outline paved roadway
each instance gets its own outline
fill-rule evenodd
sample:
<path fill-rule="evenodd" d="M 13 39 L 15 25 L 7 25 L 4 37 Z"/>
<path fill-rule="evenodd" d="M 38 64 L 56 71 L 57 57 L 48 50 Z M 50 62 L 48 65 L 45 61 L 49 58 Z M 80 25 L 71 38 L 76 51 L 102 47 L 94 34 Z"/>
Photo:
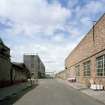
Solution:
<path fill-rule="evenodd" d="M 20 99 L 16 101 L 15 102 L 13 105 L 105 105 L 88 96 L 72 88 L 68 85 L 67 84 L 62 82 L 63 81 L 53 80 L 41 80 L 39 84 L 40 85 L 35 88 L 29 91 L 25 94 Z M 4 105 L 8 105 L 10 104 L 6 104 Z M 12 105 L 11 103 L 10 105 Z"/>

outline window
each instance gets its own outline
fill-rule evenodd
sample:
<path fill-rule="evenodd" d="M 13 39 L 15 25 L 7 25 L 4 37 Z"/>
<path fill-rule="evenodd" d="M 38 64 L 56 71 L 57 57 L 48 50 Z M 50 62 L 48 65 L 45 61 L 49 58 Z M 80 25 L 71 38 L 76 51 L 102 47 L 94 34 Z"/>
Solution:
<path fill-rule="evenodd" d="M 80 65 L 76 65 L 78 66 L 75 66 L 76 74 L 76 76 L 80 76 Z"/>
<path fill-rule="evenodd" d="M 90 76 L 90 61 L 88 61 L 84 63 L 84 76 Z"/>
<path fill-rule="evenodd" d="M 34 68 L 34 64 L 32 62 L 31 67 L 32 68 Z"/>
<path fill-rule="evenodd" d="M 97 58 L 96 59 L 96 66 L 97 76 L 105 76 L 105 55 L 101 56 Z"/>

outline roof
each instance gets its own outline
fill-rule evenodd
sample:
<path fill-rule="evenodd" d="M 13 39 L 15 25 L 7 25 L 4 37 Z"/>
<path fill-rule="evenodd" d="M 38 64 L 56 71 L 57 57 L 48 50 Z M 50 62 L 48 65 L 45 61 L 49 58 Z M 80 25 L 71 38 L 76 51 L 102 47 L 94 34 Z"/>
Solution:
<path fill-rule="evenodd" d="M 0 45 L 6 49 L 10 50 L 3 42 L 1 38 L 0 39 Z"/>
<path fill-rule="evenodd" d="M 23 72 L 30 73 L 28 69 L 27 68 L 24 63 L 12 62 L 12 66 L 20 69 L 17 69 L 21 71 Z"/>
<path fill-rule="evenodd" d="M 12 65 L 15 66 L 22 68 L 23 68 L 24 63 L 23 65 L 23 63 L 12 62 Z"/>

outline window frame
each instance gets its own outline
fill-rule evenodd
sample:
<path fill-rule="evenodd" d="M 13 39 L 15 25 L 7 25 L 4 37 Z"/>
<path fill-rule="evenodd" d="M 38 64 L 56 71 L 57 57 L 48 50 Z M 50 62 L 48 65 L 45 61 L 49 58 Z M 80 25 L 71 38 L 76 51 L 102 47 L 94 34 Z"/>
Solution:
<path fill-rule="evenodd" d="M 80 76 L 80 65 L 77 65 L 75 66 L 76 76 Z"/>
<path fill-rule="evenodd" d="M 91 61 L 90 60 L 83 63 L 83 70 L 84 70 L 83 74 L 86 78 L 87 77 L 91 76 Z"/>
<path fill-rule="evenodd" d="M 102 55 L 96 58 L 96 75 L 99 77 L 105 77 L 105 54 L 103 55 Z M 97 71 L 102 70 L 99 72 Z M 100 65 L 100 69 L 99 67 Z M 100 62 L 101 62 L 101 63 L 100 64 Z M 98 66 L 98 64 L 99 64 L 99 65 Z M 100 74 L 100 75 L 99 76 L 99 74 Z"/>

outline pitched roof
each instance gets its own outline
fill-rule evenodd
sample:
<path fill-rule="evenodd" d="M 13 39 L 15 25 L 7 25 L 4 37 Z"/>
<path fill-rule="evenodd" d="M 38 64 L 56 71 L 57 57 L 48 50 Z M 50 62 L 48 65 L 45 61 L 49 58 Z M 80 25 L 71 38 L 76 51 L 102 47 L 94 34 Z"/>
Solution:
<path fill-rule="evenodd" d="M 27 68 L 24 63 L 12 62 L 12 66 L 15 67 L 20 68 L 18 70 L 22 71 L 23 72 L 29 73 L 30 74 L 29 70 Z"/>

